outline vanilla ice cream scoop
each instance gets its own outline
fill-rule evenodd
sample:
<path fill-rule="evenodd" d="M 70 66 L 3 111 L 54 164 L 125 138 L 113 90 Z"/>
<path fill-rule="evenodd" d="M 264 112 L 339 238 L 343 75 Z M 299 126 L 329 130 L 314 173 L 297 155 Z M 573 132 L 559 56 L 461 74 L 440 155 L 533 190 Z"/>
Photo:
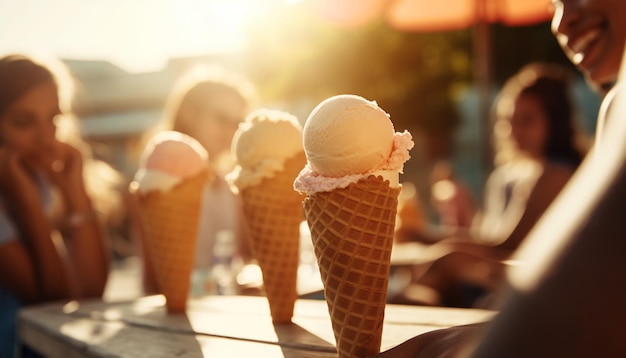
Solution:
<path fill-rule="evenodd" d="M 165 131 L 157 134 L 148 142 L 140 159 L 140 165 L 134 179 L 140 192 L 145 193 L 155 190 L 166 191 L 182 181 L 195 175 L 208 168 L 208 151 L 195 139 L 182 133 L 174 131 Z"/>
<path fill-rule="evenodd" d="M 319 104 L 310 114 L 304 126 L 303 137 L 308 162 L 313 170 L 324 176 L 331 177 L 339 177 L 351 174 L 360 174 L 380 166 L 384 163 L 391 153 L 394 137 L 394 129 L 387 113 L 380 108 L 376 103 L 355 95 L 339 95 L 327 99 Z"/>
<path fill-rule="evenodd" d="M 239 190 L 259 183 L 264 178 L 272 178 L 276 172 L 283 170 L 286 160 L 303 151 L 302 136 L 302 127 L 295 116 L 287 112 L 267 109 L 259 109 L 249 114 L 245 121 L 241 123 L 233 138 L 231 151 L 237 162 L 236 168 L 226 178 L 233 187 L 233 190 Z"/>
<path fill-rule="evenodd" d="M 303 128 L 303 143 L 308 163 L 294 183 L 296 191 L 308 193 L 320 191 L 327 191 L 346 186 L 370 175 L 382 176 L 393 186 L 398 186 L 398 175 L 402 172 L 404 163 L 410 158 L 408 152 L 414 145 L 410 132 L 396 133 L 389 115 L 374 102 L 356 95 L 345 94 L 328 98 L 320 103 L 310 114 Z"/>

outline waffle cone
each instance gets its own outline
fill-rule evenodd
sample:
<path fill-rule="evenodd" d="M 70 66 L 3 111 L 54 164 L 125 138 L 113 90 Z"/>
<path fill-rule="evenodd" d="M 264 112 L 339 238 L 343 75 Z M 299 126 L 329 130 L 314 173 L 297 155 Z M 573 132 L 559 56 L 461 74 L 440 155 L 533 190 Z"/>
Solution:
<path fill-rule="evenodd" d="M 145 235 L 147 253 L 151 258 L 156 282 L 159 290 L 166 297 L 166 305 L 168 312 L 185 312 L 190 286 L 190 277 L 194 262 L 194 256 L 202 197 L 202 192 L 209 178 L 209 171 L 207 170 L 183 182 L 166 192 L 156 191 L 137 196 Z"/>
<path fill-rule="evenodd" d="M 319 192 L 307 196 L 303 203 L 319 266 L 336 342 L 339 357 L 368 357 L 379 353 L 380 349 L 395 219 L 400 188 L 390 188 L 388 182 L 379 177 L 371 176 L 347 187 L 329 192 Z"/>
<path fill-rule="evenodd" d="M 268 300 L 273 321 L 277 323 L 291 322 L 295 302 L 297 298 L 297 273 L 299 261 L 299 227 L 304 218 L 301 195 L 293 190 L 293 182 L 300 171 L 307 162 L 303 152 L 286 161 L 284 170 L 277 173 L 274 177 L 264 179 L 257 185 L 243 189 L 241 193 L 245 218 L 250 232 L 250 245 L 261 269 L 263 277 L 263 286 Z"/>

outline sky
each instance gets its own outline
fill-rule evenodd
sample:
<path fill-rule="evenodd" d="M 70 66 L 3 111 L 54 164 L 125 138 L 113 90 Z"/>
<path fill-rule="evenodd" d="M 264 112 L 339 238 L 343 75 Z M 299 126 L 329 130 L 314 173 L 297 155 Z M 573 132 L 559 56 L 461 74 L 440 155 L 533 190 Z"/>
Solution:
<path fill-rule="evenodd" d="M 263 0 L 17 0 L 0 2 L 0 53 L 21 51 L 38 52 L 63 58 L 108 60 L 131 72 L 143 72 L 163 66 L 169 57 L 188 56 L 244 50 L 246 43 L 244 24 L 257 9 L 253 8 Z"/>

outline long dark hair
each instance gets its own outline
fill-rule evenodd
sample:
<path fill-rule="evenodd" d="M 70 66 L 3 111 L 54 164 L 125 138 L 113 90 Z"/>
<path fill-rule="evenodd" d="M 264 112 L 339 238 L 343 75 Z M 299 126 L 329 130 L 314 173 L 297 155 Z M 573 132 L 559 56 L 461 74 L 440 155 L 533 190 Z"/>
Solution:
<path fill-rule="evenodd" d="M 55 58 L 22 54 L 8 54 L 0 58 L 0 119 L 10 106 L 14 102 L 34 88 L 43 83 L 51 83 L 55 85 L 59 98 L 59 104 L 64 120 L 59 122 L 61 128 L 56 132 L 76 145 L 81 145 L 77 139 L 78 135 L 76 125 L 71 112 L 74 90 L 74 79 L 65 65 Z M 3 142 L 0 134 L 0 145 Z"/>
<path fill-rule="evenodd" d="M 49 82 L 56 83 L 53 73 L 46 67 L 36 62 L 25 56 L 16 54 L 14 55 L 8 55 L 0 58 L 0 116 L 15 101 L 30 90 L 42 83 Z"/>
<path fill-rule="evenodd" d="M 548 135 L 546 140 L 545 157 L 552 162 L 563 163 L 577 167 L 583 159 L 582 151 L 577 142 L 579 135 L 575 121 L 573 100 L 570 93 L 571 75 L 568 70 L 558 65 L 545 63 L 534 63 L 524 67 L 506 82 L 500 94 L 500 101 L 508 100 L 510 104 L 521 96 L 530 96 L 539 102 L 548 120 Z"/>

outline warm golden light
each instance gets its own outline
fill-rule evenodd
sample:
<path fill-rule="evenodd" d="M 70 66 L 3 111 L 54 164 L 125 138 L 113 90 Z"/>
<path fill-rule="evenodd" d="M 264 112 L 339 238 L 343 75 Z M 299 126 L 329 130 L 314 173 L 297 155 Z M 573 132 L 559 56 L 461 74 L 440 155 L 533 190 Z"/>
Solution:
<path fill-rule="evenodd" d="M 113 322 L 103 322 L 100 324 L 89 319 L 79 319 L 63 324 L 60 328 L 60 333 L 75 340 L 89 342 L 94 345 L 106 342 L 114 337 L 125 328 L 125 324 L 119 321 Z"/>
<path fill-rule="evenodd" d="M 104 2 L 87 2 L 80 0 L 63 0 L 52 2 L 42 2 L 35 0 L 25 0 L 17 2 L 1 2 L 0 7 L 0 23 L 2 27 L 0 34 L 0 52 L 44 52 L 63 58 L 97 60 L 108 60 L 132 72 L 141 72 L 159 69 L 171 57 L 197 56 L 210 54 L 242 51 L 246 46 L 246 23 L 252 14 L 271 0 L 191 0 L 187 1 L 167 0 L 154 1 L 150 0 L 111 0 Z"/>

